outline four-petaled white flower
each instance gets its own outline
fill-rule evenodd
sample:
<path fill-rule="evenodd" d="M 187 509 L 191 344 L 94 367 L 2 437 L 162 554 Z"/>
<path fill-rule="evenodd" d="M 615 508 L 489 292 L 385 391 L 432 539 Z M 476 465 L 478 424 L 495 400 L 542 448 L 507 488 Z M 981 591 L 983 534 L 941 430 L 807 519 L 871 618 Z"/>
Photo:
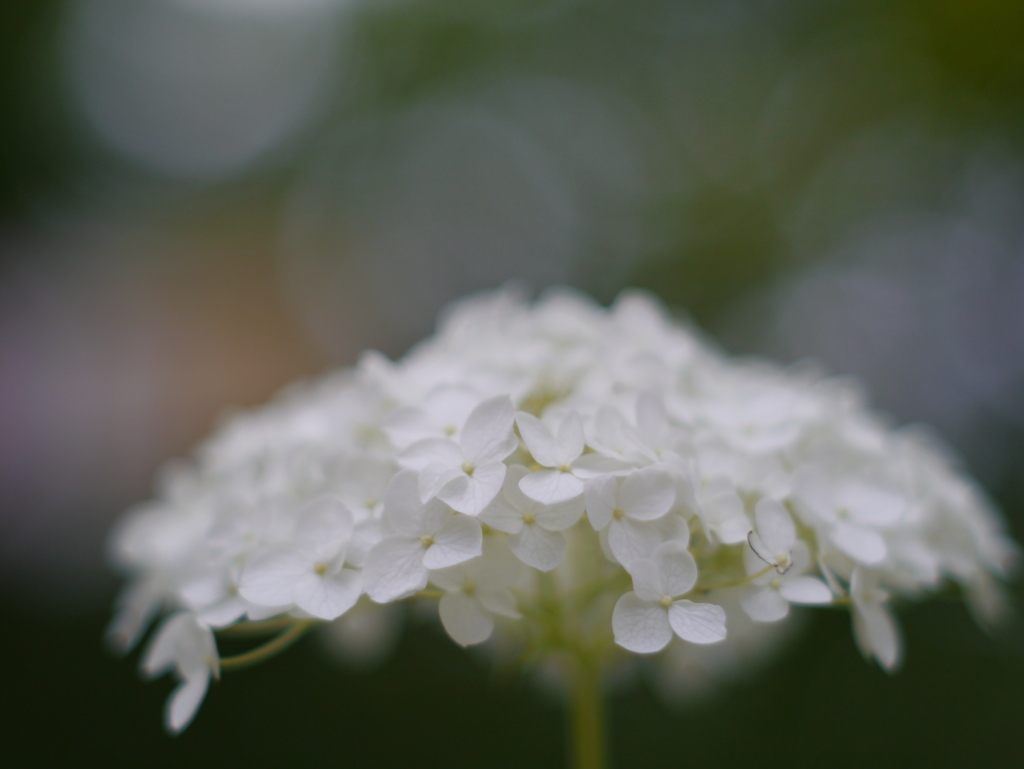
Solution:
<path fill-rule="evenodd" d="M 483 642 L 491 636 L 494 626 L 494 614 L 516 619 L 520 616 L 514 597 L 509 587 L 515 582 L 521 566 L 510 554 L 506 546 L 490 537 L 480 557 L 460 565 L 431 572 L 430 579 L 436 585 L 446 591 L 439 601 L 439 613 L 442 624 L 453 640 L 464 646 Z"/>
<path fill-rule="evenodd" d="M 659 531 L 650 523 L 665 516 L 675 503 L 675 490 L 672 479 L 667 473 L 655 466 L 650 466 L 625 476 L 607 475 L 591 479 L 585 485 L 586 514 L 596 531 L 608 528 L 608 546 L 617 560 L 626 566 L 635 559 L 648 556 L 662 541 Z"/>
<path fill-rule="evenodd" d="M 286 545 L 271 548 L 254 556 L 241 575 L 238 590 L 243 598 L 258 605 L 286 610 L 293 605 L 320 619 L 333 620 L 345 613 L 356 603 L 362 591 L 362 574 L 344 566 L 347 546 L 353 530 L 352 515 L 338 499 L 325 496 L 311 501 L 300 513 L 293 533 Z"/>
<path fill-rule="evenodd" d="M 822 580 L 805 574 L 812 562 L 806 544 L 799 540 L 790 544 L 786 554 L 788 559 L 785 571 L 778 571 L 778 567 L 769 573 L 754 577 L 750 585 L 744 589 L 740 602 L 743 609 L 750 618 L 758 622 L 775 622 L 788 616 L 790 604 L 825 605 L 832 603 L 833 593 Z M 747 551 L 744 556 L 748 574 L 754 575 L 765 570 L 763 557 Z"/>
<path fill-rule="evenodd" d="M 856 477 L 852 478 L 830 476 L 823 468 L 801 472 L 796 480 L 794 497 L 799 511 L 821 524 L 827 538 L 836 548 L 861 565 L 873 565 L 881 563 L 889 553 L 883 530 L 898 523 L 909 509 L 904 496 L 883 484 Z"/>
<path fill-rule="evenodd" d="M 510 535 L 508 542 L 511 551 L 524 563 L 541 571 L 549 571 L 557 567 L 563 559 L 566 549 L 566 540 L 562 532 L 575 524 L 584 513 L 583 500 L 579 497 L 552 505 L 545 505 L 529 498 L 519 489 L 519 481 L 530 472 L 520 464 L 509 467 L 501 492 L 495 499 L 479 516 L 479 520 Z"/>
<path fill-rule="evenodd" d="M 513 430 L 515 415 L 509 396 L 500 396 L 484 401 L 476 406 L 466 419 L 459 442 L 438 438 L 428 438 L 412 444 L 397 457 L 400 465 L 419 473 L 418 487 L 422 502 L 436 496 L 460 513 L 475 516 L 491 502 L 500 490 L 506 471 L 503 461 L 517 449 L 518 441 Z"/>
<path fill-rule="evenodd" d="M 385 493 L 383 520 L 396 532 L 380 541 L 368 554 L 363 572 L 366 592 L 374 601 L 385 603 L 410 595 L 426 586 L 429 570 L 452 566 L 481 554 L 482 528 L 476 519 L 455 513 L 448 505 L 436 498 L 423 503 L 420 498 L 417 474 L 411 471 L 400 471 L 394 478 Z"/>
<path fill-rule="evenodd" d="M 564 415 L 554 434 L 541 420 L 524 412 L 518 412 L 516 419 L 523 441 L 535 461 L 542 469 L 524 476 L 520 481 L 520 488 L 530 498 L 545 504 L 556 504 L 580 496 L 584 490 L 584 480 L 597 474 L 603 469 L 621 466 L 610 463 L 599 455 L 584 455 L 585 439 L 582 422 L 578 413 L 571 411 Z"/>
<path fill-rule="evenodd" d="M 671 540 L 657 547 L 650 559 L 636 559 L 628 567 L 633 580 L 634 591 L 625 594 L 618 600 L 613 613 L 612 624 L 616 642 L 628 650 L 640 653 L 653 653 L 661 650 L 669 643 L 674 632 L 681 638 L 692 643 L 705 644 L 718 642 L 726 637 L 725 613 L 721 606 L 710 603 L 697 603 L 680 597 L 690 592 L 697 580 L 698 568 L 694 559 L 683 544 Z"/>

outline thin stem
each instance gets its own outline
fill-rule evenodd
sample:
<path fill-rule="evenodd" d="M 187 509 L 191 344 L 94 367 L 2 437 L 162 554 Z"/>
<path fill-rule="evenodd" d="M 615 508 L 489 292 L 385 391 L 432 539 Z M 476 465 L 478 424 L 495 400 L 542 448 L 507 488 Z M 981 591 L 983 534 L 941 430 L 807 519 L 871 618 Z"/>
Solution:
<path fill-rule="evenodd" d="M 289 628 L 296 622 L 295 618 L 287 615 L 267 620 L 243 622 L 215 630 L 218 636 L 226 636 L 230 637 L 237 636 L 268 635 Z"/>
<path fill-rule="evenodd" d="M 604 728 L 604 701 L 599 668 L 588 660 L 578 657 L 573 664 L 569 702 L 570 766 L 574 769 L 604 769 L 608 766 Z"/>
<path fill-rule="evenodd" d="M 263 661 L 283 651 L 302 637 L 317 621 L 311 620 L 302 620 L 294 623 L 286 630 L 264 645 L 246 653 L 220 659 L 219 666 L 221 670 L 231 670 L 243 668 Z"/>

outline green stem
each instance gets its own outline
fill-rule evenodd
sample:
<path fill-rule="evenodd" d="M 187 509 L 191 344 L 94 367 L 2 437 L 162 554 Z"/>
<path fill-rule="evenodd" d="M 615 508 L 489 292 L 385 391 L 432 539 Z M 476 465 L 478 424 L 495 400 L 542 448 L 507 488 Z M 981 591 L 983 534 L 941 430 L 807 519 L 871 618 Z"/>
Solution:
<path fill-rule="evenodd" d="M 608 766 L 604 722 L 604 701 L 599 668 L 585 659 L 576 659 L 573 666 L 569 702 L 570 766 L 574 769 L 604 769 Z"/>
<path fill-rule="evenodd" d="M 247 667 L 265 660 L 279 653 L 297 641 L 317 622 L 313 620 L 301 620 L 294 623 L 286 630 L 267 643 L 249 652 L 231 657 L 221 658 L 218 665 L 221 670 L 231 670 Z"/>

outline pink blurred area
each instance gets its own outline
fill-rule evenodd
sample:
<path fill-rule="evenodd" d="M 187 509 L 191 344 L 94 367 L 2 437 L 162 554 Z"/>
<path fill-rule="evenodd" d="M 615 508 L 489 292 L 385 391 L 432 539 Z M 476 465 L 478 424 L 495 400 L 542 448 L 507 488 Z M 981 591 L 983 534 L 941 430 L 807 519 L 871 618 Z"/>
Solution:
<path fill-rule="evenodd" d="M 67 607 L 108 600 L 104 542 L 110 524 L 126 507 L 148 497 L 157 467 L 167 458 L 186 454 L 228 408 L 262 403 L 284 384 L 322 369 L 326 364 L 292 313 L 277 279 L 266 229 L 251 221 L 220 223 L 214 228 L 148 225 L 126 219 L 79 216 L 45 232 L 8 234 L 1 248 L 15 266 L 0 284 L 0 477 L 4 503 L 0 511 L 0 576 Z"/>

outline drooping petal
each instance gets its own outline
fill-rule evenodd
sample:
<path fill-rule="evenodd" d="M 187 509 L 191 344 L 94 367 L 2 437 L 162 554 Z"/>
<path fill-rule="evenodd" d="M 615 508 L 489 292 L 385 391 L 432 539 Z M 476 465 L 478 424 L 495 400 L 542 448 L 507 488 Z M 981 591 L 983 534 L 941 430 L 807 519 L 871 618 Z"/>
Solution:
<path fill-rule="evenodd" d="M 791 603 L 818 605 L 830 604 L 833 599 L 832 592 L 824 582 L 816 577 L 801 576 L 786 579 L 780 587 L 779 592 L 784 599 Z"/>
<path fill-rule="evenodd" d="M 523 563 L 545 572 L 554 569 L 561 563 L 566 551 L 565 536 L 557 532 L 550 532 L 536 524 L 524 526 L 518 533 L 512 535 L 509 539 L 509 545 L 512 551 Z"/>
<path fill-rule="evenodd" d="M 310 574 L 297 582 L 294 589 L 294 601 L 299 607 L 313 616 L 326 620 L 333 620 L 345 613 L 356 603 L 362 591 L 362 574 L 350 569 L 342 569 L 336 574 Z"/>
<path fill-rule="evenodd" d="M 494 500 L 500 492 L 506 471 L 506 467 L 501 461 L 476 467 L 471 475 L 464 474 L 451 480 L 437 491 L 438 496 L 455 510 L 469 516 L 476 516 Z"/>
<path fill-rule="evenodd" d="M 510 398 L 504 395 L 483 401 L 470 413 L 463 428 L 460 442 L 463 456 L 466 460 L 478 465 L 500 462 L 510 455 L 519 445 L 513 430 L 515 411 Z"/>
<path fill-rule="evenodd" d="M 493 631 L 493 619 L 477 600 L 460 591 L 447 593 L 439 600 L 439 612 L 442 624 L 454 641 L 464 646 L 480 643 L 488 639 Z"/>
<path fill-rule="evenodd" d="M 646 521 L 660 518 L 670 510 L 675 500 L 675 489 L 670 475 L 652 466 L 633 473 L 622 480 L 619 492 L 620 503 L 625 513 L 634 519 Z"/>
<path fill-rule="evenodd" d="M 520 488 L 527 496 L 536 501 L 546 504 L 556 504 L 580 496 L 585 488 L 583 482 L 570 473 L 557 470 L 544 470 L 524 476 L 519 483 Z"/>
<path fill-rule="evenodd" d="M 194 615 L 190 612 L 183 611 L 166 617 L 150 642 L 143 659 L 141 667 L 146 676 L 154 677 L 172 668 L 177 666 L 182 654 L 182 647 L 188 645 L 187 636 L 193 632 L 193 626 L 197 624 Z"/>
<path fill-rule="evenodd" d="M 668 619 L 672 628 L 681 638 L 692 643 L 707 644 L 718 642 L 726 638 L 725 611 L 721 606 L 709 603 L 696 603 L 683 599 L 673 603 L 668 612 Z"/>
<path fill-rule="evenodd" d="M 853 618 L 855 640 L 865 657 L 874 657 L 888 671 L 892 672 L 898 667 L 901 659 L 901 643 L 898 628 L 887 608 L 879 604 L 864 604 L 858 605 L 855 600 Z"/>
<path fill-rule="evenodd" d="M 482 528 L 476 519 L 460 515 L 451 515 L 433 536 L 433 544 L 427 547 L 421 564 L 427 569 L 441 569 L 461 563 L 480 555 L 482 551 Z"/>
<path fill-rule="evenodd" d="M 209 673 L 205 675 L 197 675 L 182 681 L 179 685 L 171 694 L 167 702 L 165 714 L 165 722 L 168 730 L 176 735 L 184 730 L 192 721 L 208 691 L 209 683 Z"/>
<path fill-rule="evenodd" d="M 643 600 L 634 591 L 623 595 L 616 604 L 613 611 L 612 624 L 615 642 L 627 650 L 639 653 L 654 653 L 664 648 L 672 638 L 672 630 L 666 610 L 656 603 Z"/>
<path fill-rule="evenodd" d="M 780 596 L 779 591 L 767 586 L 753 588 L 741 596 L 741 606 L 750 618 L 759 622 L 774 622 L 782 619 L 789 614 L 789 604 Z"/>
<path fill-rule="evenodd" d="M 426 586 L 429 570 L 423 565 L 425 549 L 420 540 L 401 537 L 392 537 L 383 540 L 369 552 L 363 571 L 365 590 L 371 599 L 379 603 L 387 603 L 409 595 Z"/>
<path fill-rule="evenodd" d="M 684 544 L 674 541 L 669 541 L 661 544 L 655 549 L 650 559 L 656 567 L 661 575 L 663 595 L 674 596 L 680 596 L 689 592 L 696 583 L 698 575 L 698 568 L 695 560 Z"/>

